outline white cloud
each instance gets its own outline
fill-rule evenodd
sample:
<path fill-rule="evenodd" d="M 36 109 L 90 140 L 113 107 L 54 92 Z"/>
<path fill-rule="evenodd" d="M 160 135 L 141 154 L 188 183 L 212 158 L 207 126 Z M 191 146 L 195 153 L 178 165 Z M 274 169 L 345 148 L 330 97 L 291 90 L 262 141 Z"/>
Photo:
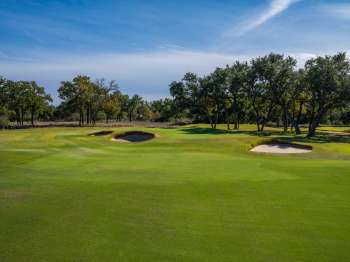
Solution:
<path fill-rule="evenodd" d="M 326 13 L 333 16 L 337 18 L 348 19 L 350 20 L 350 4 L 328 4 L 330 5 L 326 5 L 322 6 L 322 10 Z"/>
<path fill-rule="evenodd" d="M 294 57 L 297 61 L 297 65 L 300 69 L 301 68 L 305 65 L 306 61 L 310 59 L 318 57 L 317 56 L 317 54 L 311 53 L 290 53 L 289 56 Z"/>
<path fill-rule="evenodd" d="M 286 10 L 293 4 L 302 0 L 271 0 L 268 8 L 261 13 L 241 23 L 236 27 L 231 30 L 228 31 L 227 34 L 228 35 L 240 36 L 262 25 L 271 19 L 280 14 Z"/>
<path fill-rule="evenodd" d="M 96 55 L 79 55 L 41 56 L 27 60 L 21 61 L 9 60 L 0 62 L 0 71 L 4 77 L 15 80 L 34 80 L 45 87 L 56 97 L 56 91 L 61 81 L 70 80 L 75 76 L 79 74 L 90 75 L 93 79 L 104 77 L 108 79 L 115 79 L 121 87 L 123 92 L 130 94 L 138 93 L 148 99 L 154 99 L 166 96 L 168 95 L 168 86 L 171 81 L 180 80 L 185 73 L 190 71 L 196 73 L 201 76 L 212 71 L 217 67 L 223 67 L 229 64 L 233 64 L 235 60 L 249 60 L 254 57 L 265 54 L 238 55 L 199 51 L 177 50 L 162 50 L 157 52 L 135 53 L 124 54 L 120 53 L 116 53 Z M 316 55 L 305 53 L 288 53 L 285 55 L 290 55 L 296 58 L 299 66 L 303 66 L 306 60 Z"/>
<path fill-rule="evenodd" d="M 243 57 L 236 57 L 232 55 L 208 52 L 173 50 L 163 50 L 155 52 L 120 54 L 84 55 L 77 56 L 65 55 L 50 57 L 49 55 L 45 57 L 40 56 L 32 61 L 12 61 L 0 62 L 0 72 L 7 78 L 17 80 L 35 80 L 49 89 L 53 95 L 62 80 L 70 80 L 78 74 L 88 75 L 94 78 L 104 77 L 108 79 L 115 79 L 120 85 L 123 91 L 130 94 L 137 93 L 144 96 L 149 99 L 161 97 L 168 95 L 168 86 L 171 81 L 180 80 L 184 74 L 189 71 L 197 73 L 200 75 L 208 73 L 213 70 L 218 66 L 224 67 L 227 64 L 232 64 L 235 59 L 243 59 Z"/>

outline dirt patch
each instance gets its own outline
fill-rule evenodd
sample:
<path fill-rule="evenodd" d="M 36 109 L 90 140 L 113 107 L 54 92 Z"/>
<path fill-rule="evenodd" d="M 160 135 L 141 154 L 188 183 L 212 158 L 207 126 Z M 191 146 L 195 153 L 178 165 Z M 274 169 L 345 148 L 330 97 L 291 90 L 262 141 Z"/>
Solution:
<path fill-rule="evenodd" d="M 101 131 L 90 133 L 89 136 L 105 136 L 113 133 L 113 131 L 109 131 L 106 130 L 102 131 Z"/>
<path fill-rule="evenodd" d="M 22 199 L 25 195 L 26 193 L 22 191 L 5 190 L 1 190 L 3 191 L 0 191 L 0 199 L 11 200 L 17 200 Z"/>
<path fill-rule="evenodd" d="M 254 152 L 261 153 L 280 154 L 296 154 L 307 153 L 312 152 L 312 147 L 310 146 L 295 144 L 285 143 L 273 142 L 271 143 L 263 144 L 256 146 L 252 149 L 249 151 Z"/>
<path fill-rule="evenodd" d="M 141 131 L 130 131 L 122 134 L 118 134 L 114 136 L 112 140 L 118 142 L 130 142 L 135 143 L 148 141 L 155 138 L 156 136 L 155 134 Z"/>

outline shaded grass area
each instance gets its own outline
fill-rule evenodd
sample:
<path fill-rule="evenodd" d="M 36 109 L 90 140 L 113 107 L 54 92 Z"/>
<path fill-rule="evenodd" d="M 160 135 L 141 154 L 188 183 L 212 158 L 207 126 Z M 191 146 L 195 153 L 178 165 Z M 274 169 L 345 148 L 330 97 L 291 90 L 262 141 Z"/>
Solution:
<path fill-rule="evenodd" d="M 175 129 L 151 129 L 151 132 L 159 133 L 161 137 L 143 144 L 120 144 L 111 142 L 109 137 L 90 137 L 86 135 L 98 129 L 74 129 L 56 128 L 36 130 L 23 130 L 0 132 L 0 229 L 0 261 L 341 261 L 347 261 L 350 244 L 350 226 L 348 222 L 350 215 L 350 150 L 348 142 L 317 137 L 323 142 L 285 135 L 269 130 L 269 134 L 255 135 L 248 125 L 240 132 L 212 131 L 200 125 Z M 255 155 L 248 151 L 252 144 L 260 142 L 265 139 L 275 139 L 310 144 L 315 150 L 308 155 L 288 156 Z M 133 129 L 116 129 L 117 133 Z"/>

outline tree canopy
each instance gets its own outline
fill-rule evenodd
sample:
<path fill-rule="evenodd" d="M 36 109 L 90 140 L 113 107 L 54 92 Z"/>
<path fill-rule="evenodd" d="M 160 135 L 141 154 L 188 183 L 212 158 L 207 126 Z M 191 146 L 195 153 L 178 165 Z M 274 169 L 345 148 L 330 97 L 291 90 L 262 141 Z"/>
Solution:
<path fill-rule="evenodd" d="M 249 61 L 237 61 L 223 68 L 217 68 L 212 72 L 203 76 L 199 76 L 191 72 L 186 73 L 181 80 L 171 82 L 169 86 L 170 97 L 149 102 L 136 94 L 131 96 L 122 93 L 116 81 L 106 81 L 104 78 L 93 80 L 88 76 L 78 75 L 70 81 L 62 81 L 58 89 L 59 96 L 61 103 L 57 106 L 53 106 L 51 96 L 40 86 L 36 82 L 20 81 L 12 81 L 0 77 L 0 125 L 4 126 L 9 122 L 15 121 L 19 125 L 23 125 L 24 121 L 28 121 L 34 126 L 36 120 L 63 120 L 67 121 L 76 120 L 81 125 L 93 125 L 98 121 L 133 121 L 137 120 L 150 121 L 180 121 L 210 123 L 212 128 L 216 128 L 218 123 L 226 123 L 228 129 L 239 129 L 241 123 L 255 123 L 259 132 L 263 132 L 266 125 L 274 125 L 278 127 L 282 127 L 284 132 L 293 131 L 297 134 L 301 133 L 301 125 L 308 127 L 308 136 L 314 136 L 317 128 L 320 124 L 328 121 L 345 124 L 350 123 L 350 64 L 344 52 L 331 56 L 318 57 L 308 60 L 302 69 L 297 67 L 297 61 L 292 57 L 272 53 L 265 56 L 254 58 Z"/>

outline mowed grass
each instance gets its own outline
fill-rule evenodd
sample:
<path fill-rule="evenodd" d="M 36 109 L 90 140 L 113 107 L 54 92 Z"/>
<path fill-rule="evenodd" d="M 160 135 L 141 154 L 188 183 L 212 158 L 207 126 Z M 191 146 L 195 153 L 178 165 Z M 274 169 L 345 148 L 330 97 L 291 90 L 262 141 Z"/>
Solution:
<path fill-rule="evenodd" d="M 6 131 L 0 133 L 0 261 L 231 261 L 350 261 L 350 139 L 345 137 L 338 139 L 331 137 L 307 140 L 297 137 L 290 137 L 272 132 L 271 136 L 311 144 L 315 150 L 310 154 L 282 156 L 278 155 L 256 154 L 249 152 L 250 146 L 268 137 L 254 135 L 253 126 L 242 126 L 243 132 L 212 131 L 203 125 L 172 129 L 143 129 L 160 135 L 158 139 L 138 144 L 117 143 L 110 140 L 111 136 L 90 138 L 87 134 L 99 128 L 58 128 Z M 114 129 L 118 132 L 132 129 Z"/>

